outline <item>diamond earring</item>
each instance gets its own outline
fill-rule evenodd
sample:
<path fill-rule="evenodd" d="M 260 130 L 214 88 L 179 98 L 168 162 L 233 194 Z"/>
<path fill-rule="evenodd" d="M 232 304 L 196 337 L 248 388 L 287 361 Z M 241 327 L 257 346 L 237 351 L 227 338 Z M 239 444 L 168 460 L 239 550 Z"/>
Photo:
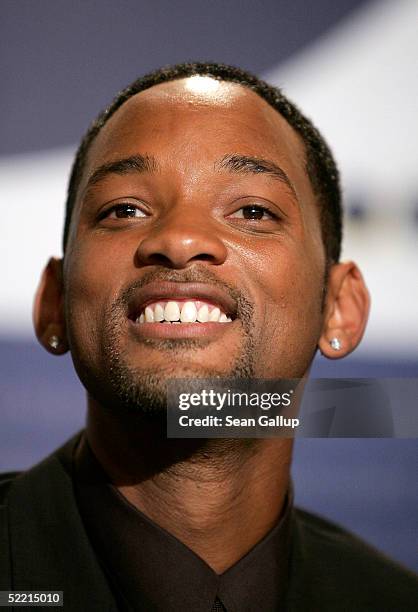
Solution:
<path fill-rule="evenodd" d="M 60 341 L 60 340 L 57 335 L 52 335 L 49 339 L 49 345 L 55 350 L 59 347 Z"/>
<path fill-rule="evenodd" d="M 338 351 L 341 349 L 341 344 L 340 340 L 336 337 L 333 337 L 329 342 L 330 345 L 333 350 Z"/>

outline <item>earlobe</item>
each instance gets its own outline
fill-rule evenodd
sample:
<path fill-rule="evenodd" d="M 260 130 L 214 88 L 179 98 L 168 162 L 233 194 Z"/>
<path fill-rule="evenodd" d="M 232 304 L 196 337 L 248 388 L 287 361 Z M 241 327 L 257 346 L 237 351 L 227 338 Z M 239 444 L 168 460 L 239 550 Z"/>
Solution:
<path fill-rule="evenodd" d="M 323 330 L 319 342 L 319 348 L 322 354 L 328 358 L 335 359 L 346 356 L 358 346 L 364 333 L 368 317 L 370 305 L 369 293 L 362 276 L 356 264 L 352 262 L 346 262 L 333 265 L 329 273 Z"/>
<path fill-rule="evenodd" d="M 68 351 L 65 323 L 63 303 L 62 260 L 54 258 L 51 258 L 43 271 L 35 297 L 33 309 L 33 319 L 36 335 L 39 341 L 45 349 L 54 354 L 59 355 L 63 354 Z"/>

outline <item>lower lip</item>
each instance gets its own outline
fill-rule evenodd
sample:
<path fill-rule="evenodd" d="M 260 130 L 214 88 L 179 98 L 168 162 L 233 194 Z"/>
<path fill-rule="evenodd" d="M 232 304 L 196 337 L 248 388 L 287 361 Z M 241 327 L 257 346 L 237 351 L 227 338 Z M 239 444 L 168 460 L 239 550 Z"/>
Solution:
<path fill-rule="evenodd" d="M 201 323 L 183 323 L 177 324 L 149 323 L 136 323 L 130 320 L 130 326 L 133 332 L 143 338 L 204 338 L 217 337 L 229 330 L 234 322 L 218 323 L 213 322 Z"/>

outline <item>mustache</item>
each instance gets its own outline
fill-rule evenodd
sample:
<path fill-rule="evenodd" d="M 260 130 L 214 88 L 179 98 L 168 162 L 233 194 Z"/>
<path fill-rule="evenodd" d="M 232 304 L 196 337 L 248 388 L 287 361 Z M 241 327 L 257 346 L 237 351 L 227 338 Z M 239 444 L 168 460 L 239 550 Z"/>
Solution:
<path fill-rule="evenodd" d="M 183 270 L 175 270 L 163 268 L 148 271 L 142 277 L 132 284 L 121 293 L 120 300 L 126 304 L 135 292 L 148 284 L 154 282 L 190 283 L 194 282 L 207 283 L 219 287 L 229 294 L 234 300 L 239 301 L 242 297 L 242 292 L 224 281 L 217 278 L 215 274 L 203 267 L 197 265 Z"/>

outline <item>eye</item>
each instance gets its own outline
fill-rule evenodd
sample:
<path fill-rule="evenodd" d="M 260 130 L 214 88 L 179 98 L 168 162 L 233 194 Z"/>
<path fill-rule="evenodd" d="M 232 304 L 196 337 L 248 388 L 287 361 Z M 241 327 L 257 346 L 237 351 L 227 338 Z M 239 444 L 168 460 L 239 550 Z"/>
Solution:
<path fill-rule="evenodd" d="M 267 208 L 263 206 L 256 204 L 251 204 L 242 207 L 234 213 L 230 215 L 229 214 L 230 218 L 236 218 L 255 221 L 276 219 L 278 217 Z"/>
<path fill-rule="evenodd" d="M 115 205 L 101 213 L 100 220 L 105 218 L 116 219 L 141 218 L 147 217 L 146 213 L 136 205 L 129 203 Z"/>

